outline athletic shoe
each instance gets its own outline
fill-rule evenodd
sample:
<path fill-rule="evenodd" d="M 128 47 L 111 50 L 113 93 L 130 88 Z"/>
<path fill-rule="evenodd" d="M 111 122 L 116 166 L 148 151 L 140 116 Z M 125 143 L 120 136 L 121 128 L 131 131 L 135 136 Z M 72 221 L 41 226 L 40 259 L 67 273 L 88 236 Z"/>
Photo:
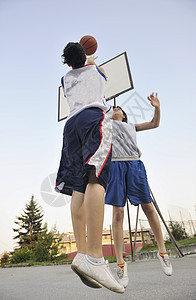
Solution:
<path fill-rule="evenodd" d="M 117 264 L 117 279 L 120 284 L 126 288 L 128 284 L 129 281 L 128 276 L 127 268 L 127 264 L 126 261 L 123 269 L 123 271 Z"/>
<path fill-rule="evenodd" d="M 160 255 L 159 250 L 157 253 L 157 258 L 160 260 L 163 272 L 168 276 L 171 276 L 172 274 L 172 266 L 170 261 L 169 258 L 168 254 L 165 254 L 163 258 Z"/>
<path fill-rule="evenodd" d="M 101 285 L 97 282 L 91 278 L 89 278 L 86 274 L 85 276 L 79 272 L 78 267 L 81 263 L 85 256 L 84 254 L 77 253 L 77 254 L 74 259 L 71 266 L 72 270 L 78 275 L 83 283 L 88 286 L 92 288 L 100 288 L 103 286 Z"/>
<path fill-rule="evenodd" d="M 114 292 L 119 293 L 124 293 L 124 287 L 117 282 L 114 277 L 109 267 L 108 262 L 100 263 L 95 263 L 89 260 L 86 254 L 82 259 L 80 263 L 81 264 L 75 265 L 75 264 L 71 266 L 73 270 L 73 267 L 78 272 L 84 277 L 89 279 L 90 278 L 94 280 L 98 283 Z"/>

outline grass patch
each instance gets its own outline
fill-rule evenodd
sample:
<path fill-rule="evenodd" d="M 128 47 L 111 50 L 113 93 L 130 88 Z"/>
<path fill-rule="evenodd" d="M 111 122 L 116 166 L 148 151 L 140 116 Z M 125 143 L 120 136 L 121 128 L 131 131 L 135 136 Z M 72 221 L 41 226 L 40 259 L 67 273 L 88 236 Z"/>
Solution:
<path fill-rule="evenodd" d="M 57 261 L 53 260 L 55 261 L 45 261 L 41 262 L 29 261 L 25 262 L 27 263 L 31 266 L 38 265 L 46 265 L 55 264 L 53 265 L 58 264 L 66 264 L 72 261 L 73 260 L 55 260 Z"/>
<path fill-rule="evenodd" d="M 13 264 L 13 263 L 0 264 L 1 269 L 2 268 L 5 268 L 9 266 L 11 267 L 12 265 L 14 266 L 23 267 L 23 266 L 28 264 L 30 266 L 48 265 L 63 264 L 71 263 L 72 261 L 72 259 L 66 259 L 68 260 L 64 260 L 48 261 L 38 262 L 30 260 L 22 263 Z"/>
<path fill-rule="evenodd" d="M 139 251 L 136 253 L 147 252 L 157 250 L 158 250 L 158 246 L 156 245 L 143 245 L 143 246 L 140 251 Z"/>
<path fill-rule="evenodd" d="M 196 243 L 196 237 L 192 238 L 189 238 L 178 241 L 177 242 L 177 243 L 179 246 L 191 244 Z M 136 253 L 146 252 L 151 251 L 158 250 L 158 246 L 156 245 L 144 245 L 140 251 Z M 167 241 L 166 243 L 165 241 L 165 244 L 166 248 L 170 248 L 174 247 L 172 243 L 172 242 Z"/>
<path fill-rule="evenodd" d="M 7 264 L 0 264 L 1 269 L 2 268 L 5 268 L 7 266 L 5 265 L 10 265 L 10 263 L 5 263 Z"/>
<path fill-rule="evenodd" d="M 196 243 L 196 237 L 192 238 L 190 238 L 184 239 L 180 241 L 176 242 L 180 245 L 185 245 L 192 244 Z"/>
<path fill-rule="evenodd" d="M 106 257 L 104 257 L 106 261 L 107 259 L 109 263 L 113 263 L 118 261 L 117 260 L 115 256 L 111 257 L 104 256 Z"/>

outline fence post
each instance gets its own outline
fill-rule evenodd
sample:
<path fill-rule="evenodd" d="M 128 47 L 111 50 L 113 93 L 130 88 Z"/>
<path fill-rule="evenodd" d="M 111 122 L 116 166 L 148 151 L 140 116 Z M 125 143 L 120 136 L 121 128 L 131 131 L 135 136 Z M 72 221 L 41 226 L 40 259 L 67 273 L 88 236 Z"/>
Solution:
<path fill-rule="evenodd" d="M 194 234 L 195 236 L 196 232 L 195 229 L 192 218 L 191 219 L 191 214 L 189 212 L 191 223 L 193 228 Z"/>

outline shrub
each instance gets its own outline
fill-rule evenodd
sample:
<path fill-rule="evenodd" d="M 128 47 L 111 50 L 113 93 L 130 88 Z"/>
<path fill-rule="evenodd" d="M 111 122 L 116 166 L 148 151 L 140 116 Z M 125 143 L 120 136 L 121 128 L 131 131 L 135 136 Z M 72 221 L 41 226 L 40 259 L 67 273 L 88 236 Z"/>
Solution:
<path fill-rule="evenodd" d="M 169 226 L 172 234 L 177 241 L 184 239 L 186 239 L 188 236 L 185 230 L 182 225 L 178 222 L 176 222 L 170 221 Z"/>
<path fill-rule="evenodd" d="M 2 257 L 1 260 L 1 264 L 5 264 L 9 262 L 10 258 L 10 255 L 6 252 L 5 252 Z"/>
<path fill-rule="evenodd" d="M 26 262 L 32 258 L 33 254 L 32 250 L 28 249 L 30 248 L 24 247 L 23 248 L 17 249 L 15 249 L 11 258 L 11 263 L 15 264 L 19 263 L 23 263 Z"/>

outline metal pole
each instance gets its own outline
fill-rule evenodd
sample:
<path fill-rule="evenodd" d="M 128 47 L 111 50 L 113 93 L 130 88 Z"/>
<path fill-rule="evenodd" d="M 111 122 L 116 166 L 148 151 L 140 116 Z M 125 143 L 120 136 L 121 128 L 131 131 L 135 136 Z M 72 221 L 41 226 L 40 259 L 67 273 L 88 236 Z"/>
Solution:
<path fill-rule="evenodd" d="M 164 225 L 168 233 L 173 244 L 177 254 L 180 256 L 178 257 L 182 257 L 184 256 L 181 250 L 177 244 L 176 241 L 168 227 L 163 217 L 156 201 L 151 189 L 150 190 L 150 185 L 149 187 L 152 199 L 152 201 Z"/>
<path fill-rule="evenodd" d="M 143 244 L 145 244 L 145 242 L 143 232 L 141 220 L 139 220 L 140 224 L 141 231 L 142 239 Z"/>
<path fill-rule="evenodd" d="M 196 234 L 195 229 L 192 218 L 191 219 L 191 214 L 189 213 L 192 226 L 193 227 L 194 235 Z"/>
<path fill-rule="evenodd" d="M 111 253 L 113 257 L 113 250 L 112 239 L 112 235 L 111 224 L 110 226 L 110 230 L 111 244 Z"/>
<path fill-rule="evenodd" d="M 138 221 L 139 211 L 139 206 L 138 204 L 137 209 L 136 222 L 135 229 L 134 244 L 134 252 L 133 250 L 134 255 L 134 259 L 135 261 L 135 256 L 136 246 L 137 232 Z"/>
<path fill-rule="evenodd" d="M 191 221 L 189 219 L 188 222 L 190 228 L 191 236 L 194 237 L 191 225 Z"/>
<path fill-rule="evenodd" d="M 129 207 L 128 198 L 127 200 L 127 207 L 128 221 L 129 229 L 130 243 L 131 251 L 131 255 L 132 263 L 134 261 L 133 254 L 132 238 L 131 228 L 130 217 L 129 211 Z"/>
<path fill-rule="evenodd" d="M 180 213 L 182 224 L 185 231 L 186 233 L 186 230 L 185 225 L 183 220 L 181 211 L 179 211 Z"/>
<path fill-rule="evenodd" d="M 114 105 L 116 108 L 116 97 L 114 97 Z"/>

